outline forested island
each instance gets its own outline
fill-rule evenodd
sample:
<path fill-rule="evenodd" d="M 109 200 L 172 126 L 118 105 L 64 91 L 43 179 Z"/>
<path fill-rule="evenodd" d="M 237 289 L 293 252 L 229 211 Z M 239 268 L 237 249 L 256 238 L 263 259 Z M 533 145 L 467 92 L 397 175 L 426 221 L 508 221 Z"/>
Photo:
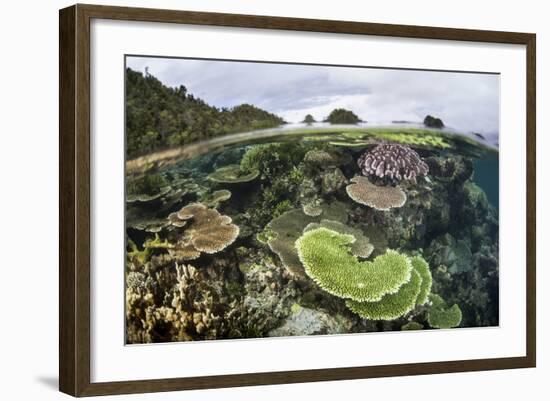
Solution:
<path fill-rule="evenodd" d="M 237 132 L 275 127 L 285 123 L 282 118 L 249 104 L 244 104 L 231 108 L 219 108 L 209 105 L 201 99 L 188 92 L 186 87 L 182 85 L 176 88 L 168 87 L 155 77 L 149 74 L 144 75 L 127 67 L 126 72 L 126 124 L 127 158 L 133 158 L 154 151 L 174 146 L 178 146 L 200 140 Z"/>
<path fill-rule="evenodd" d="M 333 124 L 355 124 L 363 122 L 353 111 L 340 108 L 336 108 L 338 109 L 334 109 L 324 121 Z"/>

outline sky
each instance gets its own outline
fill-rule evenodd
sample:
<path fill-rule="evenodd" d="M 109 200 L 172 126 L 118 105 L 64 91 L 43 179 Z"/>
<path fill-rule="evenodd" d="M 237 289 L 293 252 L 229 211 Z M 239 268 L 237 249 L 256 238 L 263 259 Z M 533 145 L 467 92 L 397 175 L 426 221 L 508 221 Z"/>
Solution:
<path fill-rule="evenodd" d="M 136 57 L 127 57 L 127 67 L 143 72 L 148 66 L 148 72 L 170 87 L 182 85 L 187 86 L 188 92 L 214 106 L 231 108 L 243 103 L 249 103 L 282 117 L 289 122 L 301 122 L 306 114 L 311 114 L 319 121 L 326 117 L 334 108 L 344 108 L 352 110 L 363 120 L 375 123 L 388 123 L 394 120 L 421 122 L 427 114 L 441 118 L 447 126 L 465 132 L 477 132 L 493 137 L 499 134 L 499 76 L 494 74 L 365 68 L 359 67 L 324 66 L 183 59 Z"/>

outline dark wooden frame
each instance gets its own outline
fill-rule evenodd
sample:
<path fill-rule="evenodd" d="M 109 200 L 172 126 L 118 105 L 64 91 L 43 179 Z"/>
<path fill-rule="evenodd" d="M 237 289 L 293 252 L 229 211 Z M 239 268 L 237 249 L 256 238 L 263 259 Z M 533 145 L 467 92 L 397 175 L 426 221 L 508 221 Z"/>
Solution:
<path fill-rule="evenodd" d="M 536 205 L 536 133 L 536 79 L 536 34 L 365 23 L 357 22 L 257 16 L 88 5 L 77 4 L 59 11 L 60 44 L 60 110 L 60 191 L 59 214 L 60 218 L 59 367 L 59 390 L 74 396 L 84 396 L 273 384 L 352 379 L 532 367 L 536 365 L 536 270 L 535 263 L 536 231 L 535 227 Z M 526 356 L 518 357 L 438 362 L 261 373 L 96 383 L 90 383 L 90 104 L 90 22 L 92 18 L 237 27 L 400 37 L 517 44 L 526 46 L 527 86 L 527 187 L 526 330 Z"/>

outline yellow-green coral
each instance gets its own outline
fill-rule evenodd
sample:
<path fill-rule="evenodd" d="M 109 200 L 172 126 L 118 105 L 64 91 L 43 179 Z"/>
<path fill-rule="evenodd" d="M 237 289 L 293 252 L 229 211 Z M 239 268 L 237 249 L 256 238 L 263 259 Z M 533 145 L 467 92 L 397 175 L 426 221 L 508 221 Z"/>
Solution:
<path fill-rule="evenodd" d="M 411 321 L 401 326 L 401 330 L 404 331 L 421 330 L 425 327 L 423 325 L 415 321 Z"/>
<path fill-rule="evenodd" d="M 376 320 L 391 320 L 401 317 L 419 305 L 426 303 L 431 289 L 432 279 L 428 264 L 419 256 L 410 258 L 393 250 L 389 250 L 372 261 L 360 262 L 351 252 L 351 248 L 356 241 L 353 235 L 336 231 L 317 225 L 312 225 L 314 229 L 305 232 L 296 242 L 296 247 L 300 260 L 304 266 L 306 274 L 311 278 L 324 290 L 331 294 L 346 299 L 346 305 L 350 310 L 364 318 Z"/>
<path fill-rule="evenodd" d="M 411 279 L 412 266 L 410 260 L 405 256 L 391 250 L 384 254 L 379 256 L 372 261 L 359 262 L 357 258 L 351 254 L 349 248 L 355 241 L 355 236 L 347 234 L 343 234 L 322 227 L 304 233 L 296 242 L 299 257 L 305 268 L 306 273 L 326 291 L 337 296 L 362 302 L 369 301 L 373 302 L 381 300 L 384 295 L 397 292 L 402 285 Z"/>
<path fill-rule="evenodd" d="M 409 145 L 424 147 L 445 149 L 453 147 L 448 140 L 440 133 L 435 134 L 427 130 L 419 130 L 417 131 L 409 130 L 405 132 L 379 131 L 374 133 L 374 136 L 393 142 Z"/>
<path fill-rule="evenodd" d="M 422 281 L 416 304 L 421 305 L 425 304 L 428 300 L 431 291 L 432 283 L 432 277 L 428 263 L 421 257 L 417 256 L 410 259 L 413 267 L 420 276 Z"/>
<path fill-rule="evenodd" d="M 320 223 L 309 223 L 304 230 L 304 232 L 323 227 L 340 233 L 353 235 L 356 240 L 350 247 L 352 254 L 361 258 L 368 258 L 374 249 L 373 245 L 371 244 L 369 240 L 360 229 L 350 227 L 338 221 L 322 219 Z"/>
<path fill-rule="evenodd" d="M 417 271 L 413 270 L 409 281 L 402 285 L 396 293 L 391 293 L 384 295 L 380 301 L 376 302 L 359 302 L 352 300 L 346 300 L 346 306 L 355 313 L 364 318 L 375 320 L 392 320 L 404 315 L 410 311 L 415 307 L 417 298 L 420 292 L 422 281 Z"/>
<path fill-rule="evenodd" d="M 427 320 L 429 325 L 434 328 L 441 328 L 439 329 L 451 328 L 459 326 L 462 320 L 462 313 L 460 308 L 456 303 L 450 307 L 448 307 L 444 300 L 437 294 L 433 294 L 429 297 L 432 304 L 428 312 Z"/>
<path fill-rule="evenodd" d="M 431 288 L 432 279 L 428 264 L 422 258 L 417 256 L 411 259 L 413 269 L 410 281 L 402 285 L 396 293 L 385 295 L 379 302 L 358 302 L 351 300 L 345 301 L 348 308 L 359 315 L 364 318 L 375 320 L 392 320 L 402 316 L 414 309 L 416 305 L 424 304 L 427 300 L 429 292 Z"/>

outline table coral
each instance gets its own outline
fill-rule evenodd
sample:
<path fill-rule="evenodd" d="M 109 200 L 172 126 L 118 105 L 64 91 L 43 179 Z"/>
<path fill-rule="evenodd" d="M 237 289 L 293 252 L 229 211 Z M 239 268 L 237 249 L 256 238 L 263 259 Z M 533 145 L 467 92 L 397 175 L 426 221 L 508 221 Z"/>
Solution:
<path fill-rule="evenodd" d="M 304 233 L 296 242 L 299 257 L 305 268 L 307 275 L 328 292 L 339 297 L 352 299 L 360 302 L 369 301 L 380 301 L 385 294 L 397 292 L 402 285 L 410 280 L 412 268 L 410 260 L 405 256 L 390 250 L 385 254 L 379 256 L 372 261 L 359 262 L 357 258 L 349 252 L 349 246 L 356 241 L 353 235 L 343 234 L 322 227 Z"/>
<path fill-rule="evenodd" d="M 351 179 L 351 184 L 346 187 L 346 191 L 350 198 L 359 203 L 381 211 L 386 211 L 395 208 L 401 207 L 405 204 L 407 197 L 404 191 L 400 187 L 386 186 L 379 186 L 372 183 L 365 177 L 357 176 Z"/>
<path fill-rule="evenodd" d="M 180 228 L 184 222 L 188 222 L 183 228 L 184 231 L 173 248 L 169 249 L 169 253 L 176 258 L 184 260 L 190 260 L 198 258 L 201 252 L 210 254 L 219 252 L 224 249 L 235 241 L 239 233 L 239 227 L 232 223 L 232 219 L 229 216 L 221 215 L 216 209 L 208 208 L 204 205 L 199 203 L 192 203 L 182 208 L 179 212 L 169 215 L 169 220 Z"/>
<path fill-rule="evenodd" d="M 457 304 L 454 304 L 450 307 L 448 307 L 443 299 L 438 294 L 433 294 L 429 297 L 432 304 L 428 312 L 427 320 L 429 325 L 434 328 L 451 328 L 459 326 L 462 320 L 462 312 L 460 308 Z"/>
<path fill-rule="evenodd" d="M 246 183 L 255 180 L 259 174 L 259 170 L 253 170 L 249 172 L 243 171 L 239 165 L 230 165 L 219 168 L 213 172 L 208 175 L 208 179 L 212 181 L 217 183 L 228 184 L 233 184 Z"/>
<path fill-rule="evenodd" d="M 295 246 L 295 242 L 302 234 L 306 226 L 311 223 L 316 223 L 323 219 L 340 222 L 346 222 L 348 209 L 346 205 L 339 201 L 335 201 L 329 204 L 324 204 L 320 207 L 321 211 L 320 216 L 314 216 L 306 215 L 301 209 L 292 209 L 283 213 L 269 222 L 262 233 L 257 236 L 260 241 L 268 244 L 269 248 L 277 255 L 285 267 L 293 274 L 298 277 L 304 277 L 304 269 L 302 264 L 299 259 L 297 250 Z"/>
<path fill-rule="evenodd" d="M 211 193 L 204 195 L 201 199 L 201 203 L 208 207 L 213 208 L 218 208 L 221 203 L 226 201 L 230 199 L 232 195 L 231 191 L 224 189 L 216 190 Z"/>
<path fill-rule="evenodd" d="M 383 296 L 381 300 L 377 302 L 359 302 L 352 300 L 347 300 L 346 304 L 350 310 L 364 318 L 374 320 L 392 320 L 404 315 L 412 310 L 415 306 L 419 294 L 422 281 L 417 271 L 413 270 L 409 281 L 402 285 L 396 293 L 389 293 Z"/>
<path fill-rule="evenodd" d="M 318 223 L 310 223 L 305 227 L 304 232 L 305 232 L 322 227 L 344 234 L 349 234 L 354 236 L 355 242 L 351 244 L 350 250 L 355 256 L 363 258 L 368 258 L 374 249 L 373 245 L 370 242 L 369 238 L 365 236 L 363 232 L 359 229 L 350 227 L 338 221 L 323 219 Z"/>
<path fill-rule="evenodd" d="M 346 307 L 363 318 L 375 320 L 391 320 L 399 318 L 412 310 L 418 305 L 426 304 L 431 288 L 432 279 L 428 264 L 419 256 L 410 258 L 391 249 L 371 261 L 360 262 L 351 254 L 349 248 L 356 241 L 352 235 L 339 233 L 323 227 L 305 232 L 296 242 L 299 256 L 305 268 L 305 272 L 324 290 L 339 297 L 346 299 Z"/>

